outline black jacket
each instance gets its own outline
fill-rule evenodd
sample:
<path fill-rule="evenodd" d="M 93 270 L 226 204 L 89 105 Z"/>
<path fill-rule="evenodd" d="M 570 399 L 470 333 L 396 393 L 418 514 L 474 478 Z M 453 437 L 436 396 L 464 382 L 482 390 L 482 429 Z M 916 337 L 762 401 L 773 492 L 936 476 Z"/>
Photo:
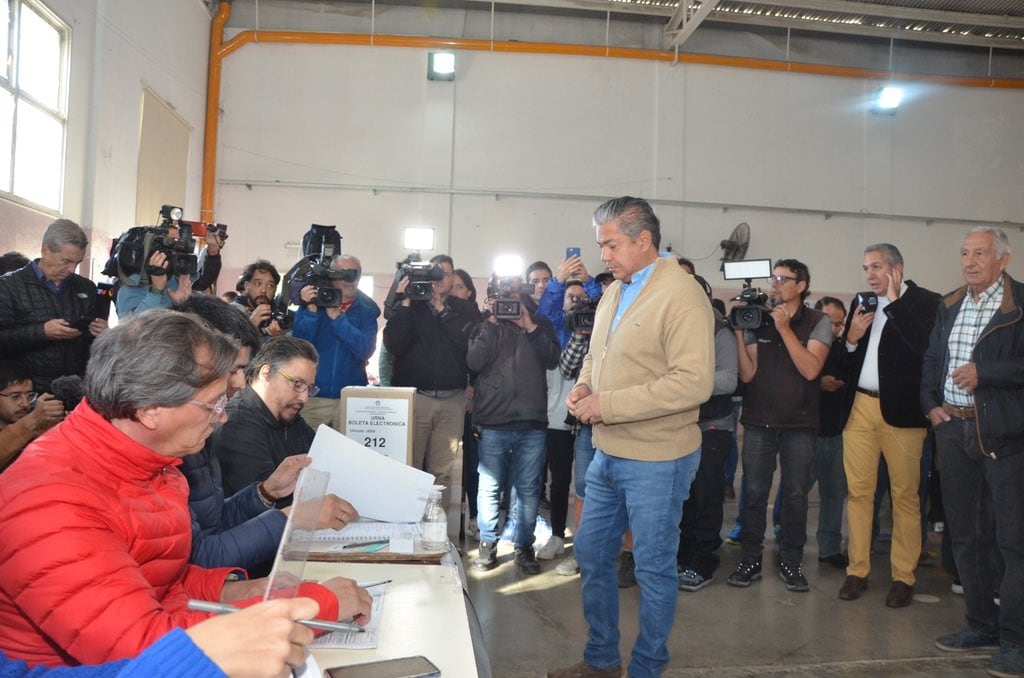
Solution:
<path fill-rule="evenodd" d="M 982 450 L 992 457 L 1024 451 L 1024 321 L 1024 285 L 1004 273 L 1004 291 L 1002 303 L 980 336 L 972 353 L 978 376 L 978 386 L 973 395 L 977 412 L 976 425 Z M 967 290 L 965 286 L 943 297 L 923 363 L 920 403 L 924 413 L 942 405 L 944 384 L 949 362 L 948 342 L 951 330 Z"/>
<path fill-rule="evenodd" d="M 940 295 L 918 286 L 908 279 L 906 292 L 884 308 L 887 320 L 880 337 L 878 349 L 879 397 L 882 416 L 886 423 L 897 428 L 922 428 L 928 425 L 927 416 L 920 411 L 918 395 L 921 387 L 921 367 L 924 354 L 928 347 L 928 339 L 934 323 Z M 868 346 L 870 327 L 853 352 L 847 352 L 842 370 L 849 375 L 848 388 L 844 389 L 845 397 L 842 421 L 844 427 L 852 409 L 858 382 Z M 846 325 L 846 333 L 858 308 L 851 306 Z"/>
<path fill-rule="evenodd" d="M 77 339 L 61 341 L 47 340 L 44 336 L 44 323 L 61 317 L 71 323 L 85 319 L 95 319 L 96 287 L 90 280 L 73 273 L 61 290 L 61 301 L 37 278 L 31 263 L 0 278 L 0 355 L 18 362 L 32 373 L 35 390 L 49 392 L 51 380 L 64 375 L 84 375 L 93 337 L 86 328 Z"/>
<path fill-rule="evenodd" d="M 546 429 L 548 423 L 546 371 L 559 365 L 560 344 L 553 326 L 546 317 L 534 313 L 534 321 L 538 327 L 531 334 L 510 323 L 484 321 L 476 325 L 470 338 L 467 356 L 468 368 L 478 373 L 473 403 L 473 423 L 482 427 L 502 429 Z"/>
<path fill-rule="evenodd" d="M 467 381 L 466 355 L 470 333 L 481 320 L 481 314 L 476 305 L 466 300 L 450 297 L 443 312 L 437 315 L 428 302 L 414 302 L 409 306 L 396 306 L 384 329 L 383 341 L 393 360 L 391 386 L 415 387 L 426 390 L 444 390 L 465 389 Z"/>
<path fill-rule="evenodd" d="M 845 382 L 841 388 L 832 392 L 821 391 L 819 403 L 819 425 L 818 436 L 823 437 L 834 437 L 842 434 L 849 411 L 846 405 L 848 391 L 855 390 L 855 384 L 851 384 L 847 376 L 842 369 L 842 365 L 847 353 L 845 340 L 841 337 L 833 341 L 821 373 L 821 377 L 830 376 Z"/>
<path fill-rule="evenodd" d="M 315 434 L 312 428 L 298 415 L 289 423 L 282 422 L 273 415 L 250 385 L 228 403 L 226 410 L 227 420 L 213 435 L 213 452 L 222 468 L 224 494 L 229 497 L 253 483 L 267 479 L 282 461 L 289 456 L 308 453 Z"/>

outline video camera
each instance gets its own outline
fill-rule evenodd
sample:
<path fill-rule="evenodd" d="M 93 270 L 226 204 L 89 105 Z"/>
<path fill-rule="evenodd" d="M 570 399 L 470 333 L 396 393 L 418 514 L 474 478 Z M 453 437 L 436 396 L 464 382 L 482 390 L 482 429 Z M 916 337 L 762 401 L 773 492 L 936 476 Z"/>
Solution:
<path fill-rule="evenodd" d="M 129 282 L 129 276 L 139 275 L 139 285 L 145 284 L 152 275 L 196 275 L 198 268 L 198 258 L 195 253 L 197 244 L 196 237 L 216 237 L 222 242 L 227 239 L 227 226 L 223 224 L 209 224 L 182 220 L 182 209 L 165 203 L 160 210 L 160 226 L 134 226 L 116 239 L 111 248 L 109 258 L 102 271 L 103 275 L 120 278 L 124 284 L 135 284 Z M 163 252 L 167 258 L 167 267 L 153 267 L 148 262 L 154 252 Z M 177 229 L 177 237 L 171 236 L 171 229 Z"/>
<path fill-rule="evenodd" d="M 492 315 L 498 320 L 514 320 L 521 317 L 523 308 L 522 300 L 516 298 L 512 298 L 512 294 L 517 292 L 521 295 L 531 296 L 535 290 L 534 284 L 525 284 L 519 276 L 499 276 L 493 273 L 488 283 L 487 297 L 494 300 Z"/>
<path fill-rule="evenodd" d="M 342 305 L 342 293 L 332 285 L 334 281 L 357 282 L 360 275 L 358 269 L 346 269 L 334 270 L 331 265 L 336 252 L 340 247 L 341 236 L 334 231 L 335 226 L 325 226 L 313 224 L 308 235 L 313 234 L 312 238 L 304 237 L 304 248 L 313 242 L 318 241 L 319 252 L 308 254 L 291 268 L 285 277 L 291 303 L 301 306 L 306 304 L 301 298 L 301 292 L 304 287 L 312 285 L 316 288 L 316 297 L 313 303 L 320 307 L 336 308 Z M 278 306 L 275 301 L 275 313 Z"/>
<path fill-rule="evenodd" d="M 428 301 L 432 299 L 433 293 L 433 283 L 444 279 L 444 269 L 439 265 L 421 261 L 419 253 L 412 252 L 404 260 L 396 263 L 399 282 L 404 276 L 410 280 L 406 293 L 411 301 Z"/>
<path fill-rule="evenodd" d="M 282 331 L 287 331 L 291 329 L 292 322 L 292 318 L 289 312 L 289 299 L 283 294 L 278 294 L 271 303 L 271 313 L 270 317 L 261 322 L 259 328 L 261 330 L 269 326 L 275 320 Z"/>
<path fill-rule="evenodd" d="M 567 323 L 573 333 L 582 334 L 590 334 L 593 330 L 598 302 L 599 301 L 590 299 L 578 301 L 574 304 L 567 315 Z"/>
<path fill-rule="evenodd" d="M 770 278 L 772 269 L 770 259 L 761 260 L 725 261 L 722 266 L 723 276 L 726 280 L 744 279 L 742 292 L 732 301 L 741 301 L 747 305 L 732 307 L 728 319 L 732 329 L 753 330 L 773 324 L 771 309 L 768 305 L 768 295 L 758 288 L 752 287 L 752 278 Z"/>

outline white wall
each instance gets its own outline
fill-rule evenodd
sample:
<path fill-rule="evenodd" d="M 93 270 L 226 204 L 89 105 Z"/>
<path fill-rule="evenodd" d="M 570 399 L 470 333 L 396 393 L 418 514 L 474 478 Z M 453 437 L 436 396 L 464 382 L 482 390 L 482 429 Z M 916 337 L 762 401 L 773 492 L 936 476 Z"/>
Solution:
<path fill-rule="evenodd" d="M 87 231 L 94 246 L 90 252 L 97 276 L 108 250 L 110 239 L 134 224 L 142 90 L 148 86 L 192 126 L 185 211 L 187 218 L 199 217 L 208 51 L 211 17 L 203 2 L 195 0 L 43 0 L 50 9 L 72 27 L 64 215 L 79 222 Z M 0 234 L 0 251 L 19 248 L 28 256 L 38 256 L 41 233 L 34 224 L 21 229 L 17 224 Z M 91 271 L 87 260 L 79 271 L 88 276 Z"/>
<path fill-rule="evenodd" d="M 216 216 L 247 236 L 229 243 L 228 269 L 265 255 L 285 269 L 296 256 L 284 243 L 297 241 L 311 222 L 339 224 L 345 250 L 362 257 L 366 272 L 387 273 L 402 255 L 401 232 L 409 224 L 438 228 L 438 251 L 447 251 L 475 276 L 487 275 L 495 253 L 511 251 L 557 263 L 567 245 L 581 245 L 591 269 L 600 269 L 589 217 L 599 198 L 631 193 L 658 200 L 666 244 L 698 261 L 698 271 L 719 287 L 716 246 L 740 220 L 750 222 L 753 237 L 749 257 L 795 257 L 810 264 L 815 292 L 850 293 L 861 286 L 861 249 L 872 242 L 891 241 L 905 252 L 908 276 L 942 291 L 958 284 L 958 246 L 965 227 L 942 218 L 1024 222 L 1024 92 L 931 86 L 915 86 L 896 117 L 870 115 L 866 102 L 879 83 L 862 80 L 627 60 L 460 51 L 456 83 L 426 81 L 426 51 L 407 48 L 255 44 L 235 52 L 225 63 Z M 917 220 L 865 218 L 862 213 L 920 216 Z M 1013 228 L 1010 241 L 1021 250 L 1024 238 Z M 709 207 L 682 206 L 681 200 L 711 203 Z"/>

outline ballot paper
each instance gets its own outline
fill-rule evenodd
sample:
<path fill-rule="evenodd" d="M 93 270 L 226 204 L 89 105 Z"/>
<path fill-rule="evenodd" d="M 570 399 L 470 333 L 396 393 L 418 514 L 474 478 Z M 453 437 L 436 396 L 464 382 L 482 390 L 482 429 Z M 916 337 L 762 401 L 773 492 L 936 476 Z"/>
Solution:
<path fill-rule="evenodd" d="M 372 598 L 370 621 L 362 632 L 354 632 L 336 631 L 324 634 L 314 639 L 311 646 L 317 648 L 344 649 L 372 649 L 377 647 L 379 641 L 387 582 L 363 587 Z"/>
<path fill-rule="evenodd" d="M 319 425 L 309 453 L 312 460 L 311 468 L 331 473 L 327 492 L 339 496 L 352 504 L 363 518 L 388 522 L 405 523 L 418 522 L 422 516 L 428 497 L 435 481 L 434 476 L 387 457 L 370 448 L 366 447 L 325 425 Z"/>

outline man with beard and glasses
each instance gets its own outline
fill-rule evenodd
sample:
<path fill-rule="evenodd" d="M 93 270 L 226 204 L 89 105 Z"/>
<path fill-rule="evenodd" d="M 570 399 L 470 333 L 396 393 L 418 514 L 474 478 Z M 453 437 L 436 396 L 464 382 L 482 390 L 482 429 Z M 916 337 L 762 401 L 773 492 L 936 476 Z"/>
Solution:
<path fill-rule="evenodd" d="M 286 336 L 274 338 L 267 342 L 250 363 L 246 374 L 247 386 L 228 403 L 226 411 L 227 421 L 213 435 L 213 452 L 222 465 L 224 493 L 229 497 L 257 481 L 263 486 L 286 457 L 308 453 L 315 433 L 300 414 L 307 401 L 320 391 L 315 384 L 318 361 L 317 350 L 307 341 Z M 269 503 L 287 505 L 291 499 L 267 495 L 265 488 L 261 495 Z"/>
<path fill-rule="evenodd" d="M 65 415 L 63 403 L 50 394 L 37 395 L 33 388 L 31 375 L 26 368 L 11 360 L 0 360 L 0 471 L 7 467 L 27 444 L 62 420 Z"/>
<path fill-rule="evenodd" d="M 271 337 L 281 336 L 285 331 L 276 320 L 272 320 L 273 302 L 281 277 L 275 267 L 267 260 L 259 259 L 244 268 L 241 277 L 243 284 L 243 294 L 238 295 L 233 302 L 244 308 L 251 322 L 261 334 Z"/>

